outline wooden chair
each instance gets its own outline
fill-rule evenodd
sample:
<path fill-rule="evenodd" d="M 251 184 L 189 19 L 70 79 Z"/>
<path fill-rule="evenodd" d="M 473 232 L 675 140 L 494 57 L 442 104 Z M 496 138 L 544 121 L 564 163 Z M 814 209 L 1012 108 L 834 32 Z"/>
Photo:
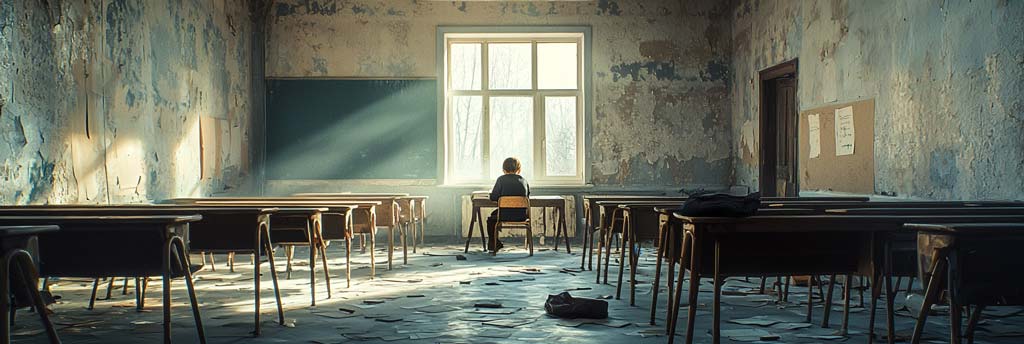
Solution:
<path fill-rule="evenodd" d="M 8 226 L 0 227 L 0 246 L 4 249 L 0 259 L 0 342 L 9 343 L 11 335 L 11 324 L 15 311 L 19 307 L 32 307 L 39 316 L 50 343 L 62 343 L 50 319 L 43 299 L 36 287 L 39 276 L 34 258 L 37 250 L 39 234 L 59 231 L 59 226 Z"/>
<path fill-rule="evenodd" d="M 525 244 L 528 248 L 529 252 L 529 256 L 533 256 L 533 234 L 530 220 L 531 216 L 530 209 L 529 197 L 525 196 L 501 196 L 498 201 L 498 208 L 496 216 L 497 220 L 496 225 L 496 230 L 494 234 L 490 236 L 492 251 L 492 256 L 496 255 L 497 251 L 497 232 L 507 225 L 514 227 L 525 228 L 526 232 Z M 503 209 L 527 209 L 527 215 L 525 221 L 505 221 L 501 220 L 501 213 Z"/>

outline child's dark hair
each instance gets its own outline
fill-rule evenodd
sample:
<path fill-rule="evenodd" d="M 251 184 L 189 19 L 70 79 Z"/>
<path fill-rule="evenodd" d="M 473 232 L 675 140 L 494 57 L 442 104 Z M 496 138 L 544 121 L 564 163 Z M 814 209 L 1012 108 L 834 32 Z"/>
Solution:
<path fill-rule="evenodd" d="M 521 163 L 516 157 L 510 157 L 505 159 L 502 165 L 503 171 L 507 173 L 513 173 L 519 171 L 521 168 Z"/>

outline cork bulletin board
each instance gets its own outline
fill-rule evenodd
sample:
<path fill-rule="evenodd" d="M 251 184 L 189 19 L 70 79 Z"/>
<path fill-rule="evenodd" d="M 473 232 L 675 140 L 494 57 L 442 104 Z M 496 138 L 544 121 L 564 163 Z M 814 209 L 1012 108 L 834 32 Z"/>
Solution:
<path fill-rule="evenodd" d="M 849 103 L 833 104 L 801 112 L 798 125 L 799 159 L 798 169 L 801 190 L 810 191 L 833 191 L 866 194 L 874 194 L 874 146 L 874 99 L 869 99 Z M 817 146 L 816 156 L 812 157 L 812 146 Z M 812 135 L 816 130 L 818 139 L 814 142 Z M 812 125 L 817 116 L 817 131 Z M 837 141 L 837 129 L 841 138 Z M 837 127 L 837 118 L 841 124 Z"/>

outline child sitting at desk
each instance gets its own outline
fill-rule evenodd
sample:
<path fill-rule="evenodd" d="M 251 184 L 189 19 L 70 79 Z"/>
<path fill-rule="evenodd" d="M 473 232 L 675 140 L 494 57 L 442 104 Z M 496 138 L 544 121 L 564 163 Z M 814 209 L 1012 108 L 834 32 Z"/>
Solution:
<path fill-rule="evenodd" d="M 517 158 L 509 157 L 503 161 L 502 167 L 504 174 L 497 179 L 489 197 L 493 201 L 498 201 L 499 197 L 506 196 L 530 196 L 529 187 L 527 181 L 519 174 L 521 170 L 521 163 Z M 527 219 L 528 209 L 507 208 L 501 211 L 501 221 L 523 221 Z M 497 222 L 498 210 L 494 210 L 490 215 L 487 221 L 488 235 L 497 238 L 496 224 Z M 497 247 L 489 247 L 490 250 L 495 251 L 500 249 L 504 246 L 500 240 L 495 240 Z M 488 240 L 490 246 L 492 241 Z"/>

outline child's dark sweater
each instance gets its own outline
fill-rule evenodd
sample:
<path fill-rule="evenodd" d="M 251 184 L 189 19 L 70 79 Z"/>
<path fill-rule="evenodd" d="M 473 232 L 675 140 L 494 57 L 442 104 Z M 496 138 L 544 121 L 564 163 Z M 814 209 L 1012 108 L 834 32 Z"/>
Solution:
<path fill-rule="evenodd" d="M 517 174 L 505 174 L 498 177 L 490 194 L 491 201 L 497 201 L 500 196 L 530 196 L 528 183 L 523 177 Z M 503 209 L 501 212 L 501 220 L 510 221 L 516 221 L 525 220 L 527 213 L 527 209 Z"/>

